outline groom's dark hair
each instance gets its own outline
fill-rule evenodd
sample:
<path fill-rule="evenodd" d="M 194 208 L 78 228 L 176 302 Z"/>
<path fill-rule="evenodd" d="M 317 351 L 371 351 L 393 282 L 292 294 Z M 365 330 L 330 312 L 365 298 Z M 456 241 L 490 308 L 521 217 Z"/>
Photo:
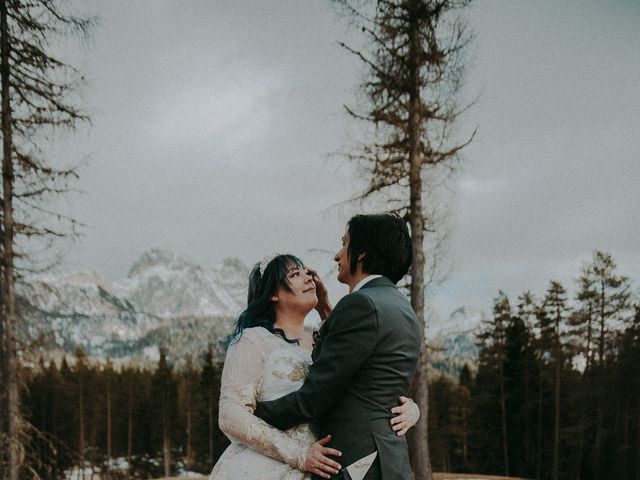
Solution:
<path fill-rule="evenodd" d="M 349 242 L 348 251 L 350 259 L 350 266 L 351 274 L 355 273 L 359 256 L 363 253 L 362 266 L 364 273 L 383 275 L 391 280 L 395 285 L 407 273 L 412 261 L 412 249 L 410 235 L 405 221 L 396 214 L 374 214 L 372 215 L 357 215 L 351 218 L 347 225 L 347 231 L 349 235 Z"/>

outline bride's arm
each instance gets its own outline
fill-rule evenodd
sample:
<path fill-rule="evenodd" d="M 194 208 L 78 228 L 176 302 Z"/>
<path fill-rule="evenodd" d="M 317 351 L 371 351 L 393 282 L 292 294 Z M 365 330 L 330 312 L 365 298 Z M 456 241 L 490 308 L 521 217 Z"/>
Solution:
<path fill-rule="evenodd" d="M 256 404 L 256 399 L 261 387 L 262 373 L 262 360 L 259 347 L 250 331 L 246 330 L 238 342 L 230 345 L 226 357 L 221 380 L 221 391 L 219 407 L 219 426 L 228 438 L 239 442 L 260 453 L 288 464 L 304 472 L 309 444 L 302 444 L 285 433 L 271 426 L 253 414 Z"/>

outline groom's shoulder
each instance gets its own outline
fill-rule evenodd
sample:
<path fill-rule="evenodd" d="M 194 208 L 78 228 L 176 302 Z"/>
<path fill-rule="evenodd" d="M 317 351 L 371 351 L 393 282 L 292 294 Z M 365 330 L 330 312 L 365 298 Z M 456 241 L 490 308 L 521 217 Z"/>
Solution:
<path fill-rule="evenodd" d="M 373 303 L 368 295 L 363 294 L 362 290 L 358 290 L 358 291 L 350 293 L 341 298 L 336 305 L 334 311 L 340 312 L 340 311 L 348 309 L 351 310 L 355 309 L 362 310 L 369 310 L 374 311 L 375 309 L 374 303 Z"/>
<path fill-rule="evenodd" d="M 387 278 L 385 277 L 378 277 L 364 285 L 363 287 L 356 292 L 368 298 L 374 305 L 379 303 L 381 301 L 394 301 L 400 298 L 404 297 L 396 285 Z"/>

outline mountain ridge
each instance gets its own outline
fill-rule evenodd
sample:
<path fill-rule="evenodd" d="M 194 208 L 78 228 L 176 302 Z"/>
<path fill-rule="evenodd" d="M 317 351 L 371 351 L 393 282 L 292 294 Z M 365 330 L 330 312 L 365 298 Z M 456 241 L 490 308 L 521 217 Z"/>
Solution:
<path fill-rule="evenodd" d="M 157 361 L 161 345 L 166 350 L 168 358 L 174 365 L 184 364 L 187 356 L 199 357 L 211 344 L 219 360 L 223 360 L 224 352 L 236 319 L 246 304 L 249 268 L 236 258 L 227 258 L 214 268 L 204 268 L 184 255 L 178 256 L 167 250 L 155 248 L 145 252 L 134 262 L 125 278 L 112 281 L 100 272 L 81 272 L 35 275 L 21 280 L 17 287 L 19 313 L 27 320 L 23 337 L 37 340 L 35 353 L 48 357 L 72 355 L 80 348 L 91 358 L 102 359 L 109 358 L 114 364 L 131 362 L 150 364 Z M 472 363 L 477 355 L 473 331 L 479 322 L 479 314 L 460 308 L 443 321 L 436 316 L 431 317 L 427 331 L 429 344 L 432 348 L 431 364 L 434 369 L 455 376 L 464 363 Z"/>

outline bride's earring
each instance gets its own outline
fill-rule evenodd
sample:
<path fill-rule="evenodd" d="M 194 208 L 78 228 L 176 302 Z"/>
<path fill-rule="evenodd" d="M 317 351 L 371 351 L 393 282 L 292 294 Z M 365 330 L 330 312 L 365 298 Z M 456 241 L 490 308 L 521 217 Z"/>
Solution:
<path fill-rule="evenodd" d="M 277 296 L 276 297 L 275 295 L 271 297 L 271 301 L 275 303 L 276 302 L 279 300 Z"/>

